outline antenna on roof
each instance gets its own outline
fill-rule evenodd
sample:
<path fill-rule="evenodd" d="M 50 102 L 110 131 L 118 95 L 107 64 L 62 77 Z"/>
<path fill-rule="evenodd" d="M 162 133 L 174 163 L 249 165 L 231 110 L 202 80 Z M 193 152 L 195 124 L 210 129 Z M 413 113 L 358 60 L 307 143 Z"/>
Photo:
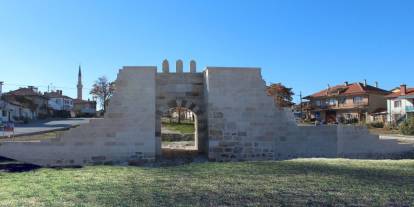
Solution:
<path fill-rule="evenodd" d="M 330 84 L 328 84 L 328 89 L 326 91 L 326 95 L 328 95 L 330 90 Z"/>
<path fill-rule="evenodd" d="M 364 84 L 365 88 L 367 85 L 367 81 L 368 80 L 364 79 Z"/>

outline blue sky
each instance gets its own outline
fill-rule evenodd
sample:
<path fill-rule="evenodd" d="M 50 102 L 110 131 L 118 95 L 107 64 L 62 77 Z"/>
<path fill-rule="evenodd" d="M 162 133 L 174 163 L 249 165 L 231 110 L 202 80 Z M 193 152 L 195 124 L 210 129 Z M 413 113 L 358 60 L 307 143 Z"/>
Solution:
<path fill-rule="evenodd" d="M 256 66 L 262 68 L 262 74 L 267 83 L 280 82 L 294 89 L 298 95 L 300 90 L 305 96 L 331 85 L 339 84 L 345 81 L 355 82 L 367 79 L 369 83 L 379 82 L 380 87 L 390 89 L 402 83 L 414 86 L 414 1 L 392 0 L 388 1 L 374 0 L 329 0 L 255 1 L 240 0 L 146 1 L 79 1 L 73 0 L 43 1 L 0 0 L 0 80 L 5 82 L 4 91 L 17 88 L 22 85 L 34 85 L 44 92 L 51 83 L 56 89 L 62 89 L 66 95 L 76 97 L 77 65 L 82 64 L 84 79 L 84 94 L 87 94 L 94 80 L 105 74 L 110 79 L 115 79 L 119 68 L 126 65 L 156 65 L 160 67 L 162 60 L 166 58 L 172 63 L 177 59 L 183 59 L 187 70 L 190 59 L 196 59 L 199 70 L 207 66 Z"/>

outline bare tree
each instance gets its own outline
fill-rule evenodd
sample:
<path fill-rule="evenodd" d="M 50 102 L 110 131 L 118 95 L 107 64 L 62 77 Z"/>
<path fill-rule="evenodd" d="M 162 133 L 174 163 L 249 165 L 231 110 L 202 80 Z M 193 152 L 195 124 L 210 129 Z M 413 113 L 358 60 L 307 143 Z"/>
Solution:
<path fill-rule="evenodd" d="M 91 88 L 90 94 L 94 97 L 98 99 L 104 112 L 106 112 L 106 110 L 109 100 L 112 96 L 115 89 L 115 83 L 113 82 L 109 82 L 107 78 L 104 76 L 101 77 L 97 79 L 93 85 L 92 90 Z"/>

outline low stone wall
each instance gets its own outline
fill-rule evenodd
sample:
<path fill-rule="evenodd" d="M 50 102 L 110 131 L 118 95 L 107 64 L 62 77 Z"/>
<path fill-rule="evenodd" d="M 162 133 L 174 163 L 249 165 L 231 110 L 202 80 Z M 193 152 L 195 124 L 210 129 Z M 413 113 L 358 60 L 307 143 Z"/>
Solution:
<path fill-rule="evenodd" d="M 165 141 L 169 142 L 186 141 L 194 141 L 194 134 L 177 134 L 171 133 L 167 134 L 163 133 L 161 136 L 161 139 L 164 143 Z"/>
<path fill-rule="evenodd" d="M 408 143 L 400 143 L 395 139 L 380 139 L 378 135 L 371 134 L 366 127 L 358 126 L 341 126 L 341 124 L 338 128 L 338 157 L 358 158 L 362 158 L 366 157 L 373 158 L 377 157 L 380 158 L 397 156 L 413 150 L 413 145 Z"/>
<path fill-rule="evenodd" d="M 274 159 L 278 160 L 283 159 L 301 158 L 320 157 L 336 157 L 337 151 L 337 131 L 336 127 L 332 126 L 323 126 L 319 127 L 309 126 L 305 126 L 301 127 L 296 127 L 291 129 L 285 136 L 281 136 L 276 138 L 274 148 Z"/>

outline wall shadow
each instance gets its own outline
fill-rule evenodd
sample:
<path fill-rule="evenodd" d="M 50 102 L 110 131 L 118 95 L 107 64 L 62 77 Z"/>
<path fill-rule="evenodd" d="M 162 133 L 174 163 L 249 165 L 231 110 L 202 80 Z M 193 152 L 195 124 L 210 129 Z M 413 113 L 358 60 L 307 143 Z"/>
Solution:
<path fill-rule="evenodd" d="M 39 166 L 30 164 L 28 164 L 19 162 L 8 158 L 2 157 L 0 155 L 0 172 L 16 173 L 32 171 L 36 170 L 42 167 Z"/>

